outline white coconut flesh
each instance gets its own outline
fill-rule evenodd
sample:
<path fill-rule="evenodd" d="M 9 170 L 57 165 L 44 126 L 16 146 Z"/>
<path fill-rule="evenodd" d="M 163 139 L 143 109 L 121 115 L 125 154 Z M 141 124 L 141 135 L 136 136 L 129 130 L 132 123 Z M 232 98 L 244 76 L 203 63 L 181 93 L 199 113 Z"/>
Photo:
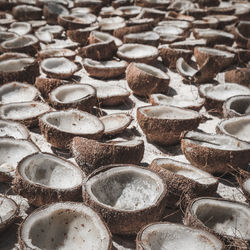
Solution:
<path fill-rule="evenodd" d="M 195 111 L 183 109 L 177 107 L 171 106 L 165 106 L 162 105 L 158 106 L 151 106 L 140 108 L 139 109 L 140 112 L 146 116 L 150 118 L 160 119 L 175 120 L 182 120 L 195 119 L 199 117 L 199 113 Z"/>
<path fill-rule="evenodd" d="M 9 49 L 16 48 L 20 48 L 28 46 L 38 42 L 37 38 L 32 35 L 25 35 L 23 36 L 22 36 L 15 38 L 11 40 L 6 41 L 2 43 L 1 44 L 2 47 L 7 48 L 11 48 Z"/>
<path fill-rule="evenodd" d="M 124 18 L 118 17 L 113 17 L 109 18 L 104 18 L 99 21 L 99 25 L 100 25 L 102 30 L 113 30 L 124 27 L 126 25 L 125 22 Z"/>
<path fill-rule="evenodd" d="M 19 35 L 24 35 L 28 33 L 32 30 L 32 28 L 30 24 L 25 22 L 16 22 L 12 24 L 11 23 L 11 28 L 7 31 L 13 32 Z"/>
<path fill-rule="evenodd" d="M 228 109 L 240 115 L 250 115 L 250 96 L 235 96 L 226 101 L 225 106 Z"/>
<path fill-rule="evenodd" d="M 49 32 L 53 34 L 58 33 L 56 34 L 61 34 L 59 33 L 63 32 L 63 27 L 58 25 L 45 25 L 47 26 L 40 27 L 38 30 L 38 32 Z"/>
<path fill-rule="evenodd" d="M 230 38 L 232 38 L 233 40 L 234 36 L 230 33 L 226 32 L 220 30 L 220 31 L 212 29 L 195 29 L 194 32 L 199 34 L 199 36 L 208 37 L 224 36 Z M 211 49 L 209 52 L 211 53 Z M 216 53 L 218 52 L 216 49 Z"/>
<path fill-rule="evenodd" d="M 125 57 L 132 58 L 142 58 L 146 57 L 157 56 L 158 54 L 158 49 L 152 46 L 139 44 L 135 44 L 131 43 L 132 44 L 125 44 L 121 46 L 118 50 L 118 54 L 119 53 Z"/>
<path fill-rule="evenodd" d="M 78 135 L 85 134 L 95 134 L 99 133 L 104 130 L 104 126 L 102 122 L 96 117 L 86 112 L 83 112 L 75 110 L 68 110 L 66 111 L 59 111 L 47 113 L 42 116 L 41 119 L 50 126 L 56 128 L 56 129 L 64 132 L 71 133 Z"/>
<path fill-rule="evenodd" d="M 144 142 L 142 140 L 138 140 L 134 139 L 133 140 L 125 141 L 109 141 L 116 145 L 120 146 L 131 147 L 135 147 L 140 145 Z"/>
<path fill-rule="evenodd" d="M 250 143 L 250 116 L 244 116 L 246 117 L 241 117 L 233 118 L 226 120 L 222 121 L 219 125 L 220 130 L 224 133 L 231 136 L 235 137 L 240 140 L 246 141 Z"/>
<path fill-rule="evenodd" d="M 33 101 L 34 102 L 25 102 L 15 103 L 3 104 L 0 108 L 0 115 L 3 119 L 18 120 L 22 120 L 31 118 L 36 117 L 44 113 L 49 111 L 51 109 L 47 104 Z"/>
<path fill-rule="evenodd" d="M 0 227 L 1 229 L 1 224 L 5 223 L 10 219 L 14 217 L 17 212 L 18 208 L 17 204 L 11 199 L 7 197 L 1 195 L 0 198 Z"/>
<path fill-rule="evenodd" d="M 180 175 L 193 180 L 201 184 L 213 184 L 217 182 L 217 179 L 215 178 L 210 174 L 197 168 L 196 168 L 189 164 L 182 162 L 176 161 L 169 159 L 157 159 L 156 164 L 160 166 L 160 167 L 178 175 Z"/>
<path fill-rule="evenodd" d="M 169 77 L 166 73 L 159 69 L 155 67 L 142 63 L 134 63 L 134 66 L 150 75 L 151 75 L 158 78 L 163 79 L 169 79 Z"/>
<path fill-rule="evenodd" d="M 29 66 L 35 62 L 35 59 L 33 58 L 12 58 L 14 59 L 9 59 L 2 61 L 0 61 L 0 71 L 3 72 L 12 72 L 24 70 L 25 68 Z"/>
<path fill-rule="evenodd" d="M 237 139 L 226 135 L 216 134 L 210 134 L 193 131 L 188 131 L 190 132 L 186 133 L 184 137 L 185 141 L 198 145 L 202 147 L 207 147 L 222 150 L 228 151 L 232 151 L 249 150 L 250 148 L 250 144 L 246 142 L 240 141 Z"/>
<path fill-rule="evenodd" d="M 192 204 L 191 209 L 192 214 L 196 216 L 204 225 L 213 230 L 217 233 L 228 236 L 242 238 L 240 239 L 250 240 L 250 210 L 248 206 L 243 204 L 240 204 L 228 201 L 216 200 L 203 198 L 196 201 Z"/>
<path fill-rule="evenodd" d="M 153 94 L 152 93 L 151 98 L 157 105 L 170 105 L 183 108 L 190 107 L 197 107 L 201 106 L 204 102 L 204 100 L 203 98 L 187 96 L 180 95 L 172 96 L 174 97 L 164 95 L 162 94 Z"/>
<path fill-rule="evenodd" d="M 215 99 L 215 100 L 224 101 L 229 98 L 235 96 L 240 95 L 244 95 L 249 94 L 250 96 L 250 89 L 241 85 L 232 83 L 225 83 L 223 84 L 214 85 L 212 84 L 205 84 L 200 86 L 200 91 L 202 94 L 204 96 L 208 98 Z"/>
<path fill-rule="evenodd" d="M 48 58 L 53 57 L 73 57 L 77 54 L 73 51 L 68 49 L 46 49 L 39 52 L 39 54 L 40 56 Z"/>
<path fill-rule="evenodd" d="M 242 185 L 245 190 L 250 194 L 250 178 L 249 178 L 245 180 Z"/>
<path fill-rule="evenodd" d="M 52 33 L 48 32 L 45 31 L 45 32 L 36 31 L 35 34 L 36 37 L 42 42 L 46 43 L 50 43 L 53 41 L 53 37 L 54 38 Z"/>
<path fill-rule="evenodd" d="M 7 40 L 11 40 L 18 37 L 18 35 L 12 32 L 2 31 L 0 31 L 0 42 L 7 41 Z"/>
<path fill-rule="evenodd" d="M 26 140 L 18 140 L 11 138 L 0 138 L 0 172 L 6 173 L 13 172 L 16 168 L 17 164 L 20 160 L 28 155 L 39 151 L 39 149 L 32 143 Z"/>
<path fill-rule="evenodd" d="M 126 63 L 125 61 L 117 61 L 113 60 L 107 61 L 98 61 L 87 58 L 85 59 L 84 60 L 84 64 L 88 65 L 88 66 L 102 69 L 117 68 L 125 68 L 127 64 Z"/>
<path fill-rule="evenodd" d="M 234 58 L 234 54 L 233 54 L 229 52 L 216 49 L 209 48 L 205 47 L 200 47 L 198 48 L 197 48 L 199 52 L 204 53 L 208 55 L 214 56 L 218 56 L 228 58 Z"/>
<path fill-rule="evenodd" d="M 160 36 L 155 32 L 146 32 L 144 33 L 135 33 L 127 34 L 126 37 L 127 38 L 139 39 L 148 40 L 156 40 L 160 38 Z"/>
<path fill-rule="evenodd" d="M 105 250 L 109 249 L 110 237 L 108 230 L 97 214 L 91 209 L 81 203 L 66 202 L 64 203 L 55 203 L 47 207 L 34 211 L 25 221 L 22 225 L 20 235 L 23 242 L 25 242 L 28 247 L 32 249 L 46 249 L 50 250 L 55 249 L 79 249 L 86 250 L 84 249 L 94 250 L 98 249 Z"/>
<path fill-rule="evenodd" d="M 161 36 L 164 35 L 182 35 L 184 32 L 184 30 L 176 26 L 166 25 L 161 25 L 163 26 L 158 26 L 153 29 L 153 30 Z"/>
<path fill-rule="evenodd" d="M 100 118 L 100 119 L 103 123 L 105 128 L 104 133 L 108 133 L 119 130 L 126 127 L 130 124 L 132 120 L 131 116 L 130 116 L 126 114 L 112 114 Z"/>
<path fill-rule="evenodd" d="M 95 87 L 97 91 L 97 98 L 101 98 L 101 99 L 113 97 L 118 96 L 129 96 L 130 92 L 125 89 L 121 87 L 113 85 L 98 85 L 100 86 L 95 86 Z"/>
<path fill-rule="evenodd" d="M 188 77 L 193 77 L 198 71 L 198 70 L 190 66 L 183 58 L 179 58 L 176 63 L 176 67 L 177 69 L 180 73 L 181 74 Z"/>
<path fill-rule="evenodd" d="M 5 84 L 0 87 L 0 103 L 4 104 L 5 103 L 22 102 L 33 101 L 38 95 L 38 90 L 34 87 L 31 85 L 23 83 L 17 82 L 13 82 L 11 83 Z"/>
<path fill-rule="evenodd" d="M 207 232 L 197 229 L 189 227 L 184 226 L 179 224 L 163 223 L 157 223 L 149 226 L 144 229 L 141 235 L 140 240 L 141 240 L 140 245 L 142 245 L 145 250 L 179 250 L 183 249 L 188 250 L 195 250 L 199 249 L 208 250 L 222 250 L 223 246 L 222 242 L 213 235 Z"/>
<path fill-rule="evenodd" d="M 96 95 L 96 91 L 92 86 L 85 84 L 65 84 L 53 90 L 50 95 L 50 98 L 55 101 L 59 103 L 71 103 L 77 101 L 79 101 L 90 96 L 94 96 Z"/>
<path fill-rule="evenodd" d="M 69 162 L 57 157 L 53 155 L 48 154 L 38 153 L 39 154 L 32 155 L 26 158 L 21 163 L 18 168 L 19 172 L 23 179 L 29 182 L 41 185 L 47 187 L 57 189 L 68 189 L 76 187 L 81 185 L 83 180 L 81 170 Z"/>
<path fill-rule="evenodd" d="M 94 201 L 106 207 L 118 210 L 129 211 L 133 211 L 138 210 L 145 209 L 153 205 L 157 202 L 164 191 L 164 184 L 161 178 L 154 173 L 150 171 L 142 169 L 132 166 L 126 166 L 122 167 L 115 167 L 104 172 L 98 174 L 90 178 L 86 183 L 86 189 L 89 194 Z"/>
<path fill-rule="evenodd" d="M 29 133 L 27 129 L 21 124 L 17 122 L 15 122 L 4 120 L 0 120 L 0 137 L 12 137 L 16 139 L 26 139 L 29 137 Z"/>
<path fill-rule="evenodd" d="M 121 11 L 126 15 L 127 13 L 127 15 L 134 14 L 139 14 L 139 13 L 141 9 L 141 7 L 139 6 L 122 6 L 118 8 L 117 9 Z"/>
<path fill-rule="evenodd" d="M 124 43 L 121 40 L 109 34 L 102 32 L 96 31 L 92 31 L 91 35 L 92 35 L 96 38 L 101 41 L 106 42 L 114 40 L 115 43 L 118 48 L 120 46 Z"/>
<path fill-rule="evenodd" d="M 78 68 L 77 65 L 68 59 L 63 57 L 59 58 L 53 57 L 55 58 L 50 58 L 44 59 L 41 63 L 41 67 L 43 71 L 56 74 L 73 74 L 77 69 Z"/>

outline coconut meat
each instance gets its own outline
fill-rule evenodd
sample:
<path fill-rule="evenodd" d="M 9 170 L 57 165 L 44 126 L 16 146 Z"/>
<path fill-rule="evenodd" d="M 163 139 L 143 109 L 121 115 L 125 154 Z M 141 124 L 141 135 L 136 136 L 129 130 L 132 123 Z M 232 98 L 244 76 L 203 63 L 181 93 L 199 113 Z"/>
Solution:
<path fill-rule="evenodd" d="M 155 32 L 149 31 L 150 32 L 139 33 L 135 33 L 127 34 L 126 37 L 129 38 L 139 39 L 148 40 L 154 40 L 152 39 L 156 40 L 159 39 L 159 35 Z"/>
<path fill-rule="evenodd" d="M 158 26 L 153 29 L 156 32 L 161 36 L 164 35 L 182 35 L 184 32 L 184 30 L 176 26 L 166 25 L 161 25 L 163 26 Z"/>
<path fill-rule="evenodd" d="M 18 208 L 15 202 L 11 199 L 4 196 L 0 196 L 0 227 L 1 229 L 1 224 L 6 222 L 8 220 L 15 215 Z"/>
<path fill-rule="evenodd" d="M 216 200 L 203 198 L 198 200 L 193 203 L 191 208 L 192 212 L 204 225 L 213 230 L 217 233 L 233 237 L 238 237 L 246 240 L 250 240 L 250 211 L 249 207 L 243 204 L 240 204 L 229 201 Z"/>
<path fill-rule="evenodd" d="M 117 61 L 113 60 L 107 61 L 98 61 L 87 58 L 85 60 L 84 58 L 84 63 L 87 65 L 94 67 L 103 69 L 105 68 L 109 69 L 110 68 L 115 68 L 126 67 L 126 62 L 124 61 Z"/>
<path fill-rule="evenodd" d="M 101 249 L 105 250 L 109 248 L 110 238 L 108 231 L 99 217 L 93 210 L 79 203 L 69 203 L 56 203 L 35 212 L 28 217 L 22 226 L 21 235 L 22 240 L 26 243 L 26 245 L 33 249 L 80 249 L 84 250 L 87 249 L 92 250 Z"/>
<path fill-rule="evenodd" d="M 82 177 L 81 170 L 76 167 L 71 163 L 59 158 L 52 155 L 39 153 L 25 159 L 22 163 L 19 168 L 19 172 L 22 177 L 26 180 L 32 183 L 38 184 L 46 187 L 60 189 L 64 189 L 73 188 L 82 184 L 83 179 Z"/>
<path fill-rule="evenodd" d="M 95 95 L 95 89 L 92 87 L 88 85 L 80 84 L 73 84 L 75 85 L 67 84 L 69 85 L 64 85 L 57 88 L 51 92 L 51 98 L 56 100 L 57 102 L 62 103 L 69 103 L 89 97 L 91 95 Z"/>
<path fill-rule="evenodd" d="M 0 114 L 3 119 L 18 120 L 30 119 L 31 118 L 36 117 L 50 110 L 50 108 L 47 104 L 36 102 L 24 102 L 20 103 L 15 103 L 5 104 L 0 107 Z"/>
<path fill-rule="evenodd" d="M 242 185 L 243 185 L 243 187 L 250 195 L 250 178 L 249 178 L 245 180 Z"/>
<path fill-rule="evenodd" d="M 142 143 L 144 142 L 142 140 L 132 139 L 134 140 L 118 141 L 111 141 L 114 142 L 115 145 L 129 147 L 135 147 L 141 144 Z"/>
<path fill-rule="evenodd" d="M 0 137 L 13 137 L 16 139 L 27 139 L 29 136 L 28 130 L 25 129 L 25 127 L 18 123 L 9 121 L 1 120 L 0 121 Z"/>
<path fill-rule="evenodd" d="M 146 229 L 144 229 L 141 235 L 141 244 L 145 250 L 166 250 L 164 249 L 173 250 L 179 249 L 192 250 L 200 249 L 207 250 L 219 250 L 223 249 L 223 245 L 216 237 L 209 233 L 198 229 L 183 226 L 179 224 L 162 223 L 159 223 L 148 226 Z"/>
<path fill-rule="evenodd" d="M 32 30 L 31 24 L 24 22 L 16 22 L 12 24 L 11 23 L 11 28 L 7 31 L 13 32 L 19 35 L 24 35 L 28 33 Z"/>
<path fill-rule="evenodd" d="M 22 36 L 3 42 L 1 45 L 5 48 L 20 48 L 28 46 L 33 44 L 37 42 L 38 42 L 37 38 L 32 35 L 24 35 L 26 36 Z"/>
<path fill-rule="evenodd" d="M 155 77 L 165 79 L 169 79 L 168 75 L 161 70 L 157 68 L 146 64 L 140 63 L 134 63 L 135 67 L 139 68 L 140 70 L 144 71 L 149 74 Z"/>
<path fill-rule="evenodd" d="M 240 115 L 246 115 L 250 114 L 250 96 L 236 96 L 227 101 L 226 106 L 228 108 L 236 113 Z"/>
<path fill-rule="evenodd" d="M 158 49 L 152 46 L 139 44 L 123 44 L 118 50 L 119 53 L 123 54 L 123 56 L 130 58 L 141 58 L 154 56 L 158 54 Z"/>
<path fill-rule="evenodd" d="M 155 174 L 150 171 L 142 169 L 137 168 L 132 166 L 127 166 L 125 167 L 116 167 L 105 171 L 94 176 L 87 181 L 86 186 L 87 191 L 95 202 L 100 203 L 104 206 L 115 209 L 126 211 L 131 211 L 145 209 L 153 205 L 157 202 L 161 195 L 164 191 L 164 185 L 162 180 Z"/>
<path fill-rule="evenodd" d="M 101 41 L 106 42 L 114 40 L 115 43 L 118 47 L 122 45 L 122 41 L 119 39 L 109 34 L 102 32 L 96 31 L 92 31 L 91 35 L 92 35 L 96 38 Z"/>
<path fill-rule="evenodd" d="M 234 56 L 234 54 L 229 52 L 216 49 L 204 47 L 200 47 L 198 48 L 199 52 L 207 54 L 213 56 L 219 56 L 227 58 L 233 58 Z"/>
<path fill-rule="evenodd" d="M 179 108 L 171 106 L 150 106 L 142 108 L 139 109 L 141 113 L 142 113 L 146 116 L 151 117 L 149 118 L 164 119 L 174 120 L 176 119 L 183 120 L 194 119 L 199 117 L 199 115 L 197 112 L 190 110 L 186 110 Z"/>
<path fill-rule="evenodd" d="M 205 147 L 213 148 L 221 150 L 229 150 L 233 151 L 242 150 L 249 150 L 250 148 L 250 144 L 225 135 L 217 134 L 212 134 L 202 133 L 194 131 L 189 131 L 186 135 L 185 133 L 184 139 L 188 142 Z"/>
<path fill-rule="evenodd" d="M 71 133 L 80 135 L 83 134 L 95 134 L 103 130 L 104 126 L 102 122 L 96 117 L 88 113 L 75 110 L 69 110 L 67 111 L 61 111 L 48 113 L 44 115 L 42 119 L 44 120 L 44 122 L 53 127 L 61 131 L 63 131 L 67 133 Z"/>
<path fill-rule="evenodd" d="M 20 71 L 24 69 L 28 66 L 35 62 L 35 59 L 33 58 L 19 58 L 17 59 L 10 59 L 2 61 L 0 61 L 0 71 L 3 72 L 11 72 Z"/>
<path fill-rule="evenodd" d="M 121 87 L 113 85 L 99 85 L 95 87 L 97 91 L 97 98 L 107 98 L 115 96 L 128 96 L 129 94 L 129 92 L 125 89 Z"/>
<path fill-rule="evenodd" d="M 211 84 L 202 85 L 200 88 L 201 93 L 206 97 L 217 100 L 222 101 L 224 101 L 229 98 L 235 96 L 239 95 L 250 94 L 250 92 L 249 88 L 242 86 L 238 84 L 230 83 L 227 83 L 223 84 L 219 84 L 215 86 Z"/>
<path fill-rule="evenodd" d="M 3 85 L 0 88 L 0 103 L 5 103 L 22 102 L 33 101 L 38 94 L 38 90 L 31 85 L 15 82 L 13 82 L 8 84 Z"/>

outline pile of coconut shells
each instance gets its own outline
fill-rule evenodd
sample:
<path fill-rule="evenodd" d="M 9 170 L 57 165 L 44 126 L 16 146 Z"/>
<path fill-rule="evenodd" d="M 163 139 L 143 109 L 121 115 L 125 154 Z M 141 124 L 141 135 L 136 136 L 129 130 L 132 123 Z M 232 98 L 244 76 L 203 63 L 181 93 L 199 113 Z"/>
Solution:
<path fill-rule="evenodd" d="M 16 249 L 135 250 L 223 250 L 250 250 L 250 30 L 250 2 L 245 0 L 46 0 L 0 0 L 0 250 Z"/>

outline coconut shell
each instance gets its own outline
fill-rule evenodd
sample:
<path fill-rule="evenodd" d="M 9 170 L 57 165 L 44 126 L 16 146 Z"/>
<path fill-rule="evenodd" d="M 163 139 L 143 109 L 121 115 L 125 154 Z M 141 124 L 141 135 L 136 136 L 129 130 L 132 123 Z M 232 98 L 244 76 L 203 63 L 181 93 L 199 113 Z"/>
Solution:
<path fill-rule="evenodd" d="M 39 8 L 34 6 L 31 7 L 30 5 L 18 5 L 12 9 L 12 13 L 15 18 L 16 19 L 21 21 L 34 20 L 40 20 L 42 17 L 42 9 Z"/>
<path fill-rule="evenodd" d="M 107 224 L 111 232 L 113 233 L 125 235 L 131 235 L 135 234 L 144 226 L 150 223 L 155 221 L 159 221 L 162 217 L 164 212 L 167 200 L 167 189 L 165 183 L 164 185 L 165 187 L 163 193 L 155 204 L 145 209 L 141 209 L 137 211 L 126 211 L 115 209 L 111 209 L 100 204 L 94 201 L 91 197 L 86 190 L 86 186 L 83 185 L 83 202 L 91 207 L 100 214 L 102 215 L 102 217 Z M 117 165 L 111 165 L 100 168 L 87 177 L 86 182 L 92 177 L 98 174 L 114 167 L 125 166 L 122 164 Z M 139 168 L 143 167 L 135 166 Z"/>
<path fill-rule="evenodd" d="M 238 83 L 238 84 L 250 87 L 250 80 L 249 82 L 250 76 L 250 68 L 237 68 L 239 69 L 235 69 L 228 71 L 225 72 L 225 81 L 228 82 Z"/>
<path fill-rule="evenodd" d="M 126 78 L 128 85 L 132 90 L 134 94 L 141 96 L 148 96 L 154 93 L 160 93 L 167 94 L 168 92 L 168 87 L 170 80 L 170 78 L 160 78 L 139 68 L 134 63 L 130 63 L 126 71 Z"/>
<path fill-rule="evenodd" d="M 84 29 L 79 29 L 71 30 L 67 30 L 67 36 L 74 42 L 76 42 L 82 45 L 82 46 L 86 46 L 88 42 L 88 38 L 92 30 L 88 28 Z"/>
<path fill-rule="evenodd" d="M 72 142 L 71 146 L 71 150 L 75 159 L 77 163 L 83 170 L 86 174 L 90 174 L 96 169 L 102 166 L 110 164 L 139 164 L 143 158 L 144 152 L 144 142 L 140 140 L 140 143 L 135 146 L 116 145 L 115 141 L 111 142 L 99 142 L 95 140 L 88 139 L 80 137 L 75 137 Z"/>

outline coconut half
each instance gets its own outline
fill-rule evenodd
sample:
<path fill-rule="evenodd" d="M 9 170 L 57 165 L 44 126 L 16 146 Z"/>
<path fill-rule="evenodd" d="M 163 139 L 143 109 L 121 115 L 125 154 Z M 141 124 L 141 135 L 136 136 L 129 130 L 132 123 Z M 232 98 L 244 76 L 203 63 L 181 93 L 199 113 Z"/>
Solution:
<path fill-rule="evenodd" d="M 87 174 L 91 173 L 98 168 L 105 165 L 112 164 L 139 164 L 143 158 L 144 152 L 144 143 L 142 140 L 138 140 L 118 141 L 98 141 L 79 137 L 75 137 L 72 142 L 71 150 L 75 159 L 77 163 L 83 170 Z"/>
<path fill-rule="evenodd" d="M 158 158 L 153 160 L 149 167 L 151 169 L 156 172 L 166 181 L 168 190 L 169 190 L 167 207 L 173 207 L 181 205 L 185 207 L 192 199 L 198 197 L 206 195 L 212 195 L 216 192 L 218 185 L 218 180 L 210 174 L 195 167 L 189 164 L 167 158 Z"/>
<path fill-rule="evenodd" d="M 93 60 L 89 58 L 85 58 L 83 61 L 83 65 L 85 69 L 91 77 L 93 77 L 103 79 L 109 79 L 118 77 L 122 75 L 125 71 L 127 67 L 127 62 L 123 61 L 112 60 L 108 61 L 99 61 Z"/>
<path fill-rule="evenodd" d="M 97 101 L 96 92 L 95 88 L 90 85 L 86 84 L 65 84 L 63 85 L 58 87 L 51 91 L 49 95 L 49 101 L 52 106 L 56 109 L 58 110 L 70 108 L 76 108 L 80 110 L 90 112 Z"/>
<path fill-rule="evenodd" d="M 79 168 L 71 162 L 64 159 L 48 153 L 36 153 L 26 157 L 19 162 L 16 171 L 16 175 L 14 180 L 12 183 L 14 192 L 28 199 L 30 203 L 36 206 L 40 206 L 54 202 L 65 201 L 81 201 L 81 187 L 85 176 Z"/>
<path fill-rule="evenodd" d="M 155 61 L 158 56 L 158 49 L 152 46 L 140 44 L 132 43 L 128 43 L 130 44 L 124 44 L 118 48 L 117 55 L 120 59 L 130 62 L 135 62 L 148 63 L 154 61 Z"/>
<path fill-rule="evenodd" d="M 178 224 L 163 222 L 159 222 L 148 225 L 140 230 L 137 236 L 136 240 L 137 250 L 162 250 L 166 249 L 171 250 L 181 249 L 194 250 L 200 249 L 215 250 L 224 250 L 224 244 L 216 237 L 212 234 L 202 230 L 189 227 Z"/>
<path fill-rule="evenodd" d="M 248 116 L 238 117 L 236 117 L 225 120 L 223 120 L 217 124 L 216 131 L 219 133 L 225 134 L 233 137 L 239 140 L 245 141 L 249 143 L 250 143 L 250 133 L 249 135 L 250 127 L 250 115 L 246 115 Z"/>
<path fill-rule="evenodd" d="M 38 117 L 43 114 L 47 112 L 52 110 L 50 106 L 45 103 L 44 103 L 32 101 L 30 102 L 10 103 L 1 105 L 0 108 L 0 118 L 2 119 L 6 119 L 20 122 L 26 126 L 30 128 L 35 127 L 38 125 Z"/>
<path fill-rule="evenodd" d="M 250 87 L 249 81 L 250 77 L 250 68 L 248 67 L 244 68 L 238 68 L 230 70 L 225 72 L 225 81 L 228 82 L 238 83 L 238 84 Z M 237 53 L 239 58 L 240 58 L 239 52 L 241 54 L 245 53 L 243 52 L 245 51 L 240 52 L 240 51 Z M 247 50 L 246 53 L 248 53 Z M 247 57 L 247 55 L 244 56 Z M 241 59 L 238 60 L 241 61 Z"/>
<path fill-rule="evenodd" d="M 83 200 L 98 212 L 100 212 L 104 220 L 106 221 L 111 232 L 118 234 L 134 234 L 138 232 L 142 226 L 161 219 L 166 205 L 166 187 L 164 181 L 155 173 L 147 169 L 133 165 L 111 165 L 100 169 L 91 174 L 87 179 L 85 184 L 83 187 Z"/>
<path fill-rule="evenodd" d="M 16 139 L 29 139 L 30 135 L 28 130 L 25 126 L 20 123 L 7 120 L 4 120 L 0 119 L 0 137 L 12 137 Z"/>
<path fill-rule="evenodd" d="M 250 208 L 245 204 L 237 202 L 222 199 L 208 198 L 199 198 L 191 202 L 188 208 L 187 207 L 184 223 L 193 227 L 200 228 L 215 234 L 224 241 L 226 246 L 233 249 L 246 249 L 249 247 L 250 237 L 249 231 L 250 219 Z"/>
<path fill-rule="evenodd" d="M 39 122 L 41 132 L 46 139 L 50 144 L 56 148 L 67 149 L 72 139 L 77 136 L 93 139 L 99 139 L 103 134 L 104 130 L 104 126 L 102 122 L 96 117 L 86 112 L 74 109 L 70 109 L 70 110 L 50 112 L 45 114 L 40 117 Z"/>
<path fill-rule="evenodd" d="M 51 58 L 52 57 L 56 58 L 57 57 L 64 57 L 70 60 L 74 60 L 76 55 L 77 54 L 73 51 L 69 49 L 45 49 L 40 51 L 39 50 L 38 55 L 39 59 Z"/>
<path fill-rule="evenodd" d="M 7 31 L 0 31 L 0 43 L 4 42 L 5 41 L 11 40 L 17 38 L 18 36 L 20 36 L 15 33 Z"/>
<path fill-rule="evenodd" d="M 13 8 L 12 9 L 12 13 L 15 18 L 21 21 L 33 20 L 37 20 L 41 19 L 42 15 L 42 9 L 38 7 L 33 6 L 19 3 L 19 5 L 18 5 Z"/>
<path fill-rule="evenodd" d="M 100 119 L 103 123 L 105 128 L 104 133 L 104 135 L 110 136 L 111 135 L 115 135 L 121 133 L 129 126 L 133 119 L 130 115 L 123 113 L 113 113 L 115 114 L 105 115 L 107 116 L 100 117 Z"/>
<path fill-rule="evenodd" d="M 0 181 L 3 182 L 7 182 L 11 181 L 15 174 L 15 170 L 18 163 L 18 162 L 26 156 L 39 151 L 38 147 L 34 144 L 31 142 L 27 140 L 23 140 L 6 137 L 0 137 L 0 169 Z"/>
<path fill-rule="evenodd" d="M 1 217 L 0 226 L 0 232 L 1 232 L 8 228 L 8 226 L 9 226 L 14 223 L 15 220 L 18 216 L 19 210 L 18 206 L 15 201 L 10 198 L 6 197 L 7 196 L 0 195 L 0 219 Z"/>
<path fill-rule="evenodd" d="M 148 96 L 153 93 L 167 93 L 168 91 L 168 87 L 170 80 L 169 76 L 166 73 L 159 69 L 155 67 L 142 63 L 131 63 L 128 67 L 126 71 L 126 78 L 128 85 L 133 92 L 135 94 L 141 96 Z"/>
<path fill-rule="evenodd" d="M 57 57 L 53 57 L 51 58 L 47 58 L 43 60 L 42 59 L 41 66 L 42 71 L 50 77 L 54 78 L 65 79 L 70 78 L 75 72 L 80 70 L 79 66 L 74 63 L 68 59 L 63 57 L 55 58 Z"/>
<path fill-rule="evenodd" d="M 205 101 L 205 99 L 203 98 L 190 96 L 178 95 L 173 96 L 173 97 L 161 94 L 152 94 L 150 97 L 150 103 L 153 105 L 169 105 L 178 107 L 183 108 L 192 109 L 196 111 L 199 111 L 202 107 Z"/>
<path fill-rule="evenodd" d="M 39 75 L 39 65 L 35 58 L 29 57 L 28 55 L 20 53 L 5 53 L 1 55 L 0 56 L 0 83 L 5 83 L 15 81 L 25 81 L 29 83 L 33 83 L 35 79 L 35 77 Z"/>
<path fill-rule="evenodd" d="M 186 158 L 195 166 L 210 173 L 220 173 L 231 172 L 247 165 L 250 161 L 250 144 L 231 137 L 226 135 L 212 134 L 202 133 L 204 132 L 189 131 L 182 136 L 181 145 L 182 151 Z"/>
<path fill-rule="evenodd" d="M 233 32 L 234 36 L 235 34 L 235 39 L 237 46 L 247 49 L 248 43 L 250 40 L 250 31 L 249 33 L 250 25 L 250 21 L 241 21 L 234 27 Z"/>
<path fill-rule="evenodd" d="M 250 203 L 250 177 L 248 177 L 244 179 L 240 184 L 241 188 L 243 191 L 245 196 L 248 203 L 249 205 Z"/>
<path fill-rule="evenodd" d="M 250 96 L 250 92 L 249 88 L 238 84 L 232 83 L 221 83 L 216 85 L 212 84 L 204 84 L 202 85 L 198 88 L 200 96 L 206 99 L 205 104 L 205 106 L 208 111 L 213 110 L 211 111 L 216 111 L 220 113 L 222 112 L 222 106 L 223 104 L 228 98 L 239 95 L 245 95 L 249 94 Z"/>
<path fill-rule="evenodd" d="M 18 82 L 12 82 L 2 85 L 0 88 L 0 104 L 3 104 L 17 102 L 25 102 L 34 101 L 38 99 L 40 94 L 38 90 L 36 88 L 29 84 Z"/>
<path fill-rule="evenodd" d="M 32 31 L 32 28 L 30 23 L 26 22 L 15 22 L 11 24 L 9 29 L 7 30 L 9 31 L 17 34 L 21 36 L 24 35 L 26 35 Z"/>
<path fill-rule="evenodd" d="M 180 140 L 180 136 L 183 131 L 196 129 L 199 125 L 200 119 L 199 113 L 195 111 L 171 106 L 164 106 L 161 105 L 157 106 L 147 106 L 141 107 L 137 109 L 137 119 L 140 126 L 146 136 L 148 141 L 152 143 L 163 145 L 170 145 L 178 143 Z"/>
<path fill-rule="evenodd" d="M 36 31 L 42 33 L 47 33 L 47 32 L 51 33 L 54 38 L 60 38 L 62 33 L 64 30 L 62 26 L 58 25 L 46 25 L 41 27 Z"/>
<path fill-rule="evenodd" d="M 223 107 L 223 116 L 226 118 L 238 117 L 248 115 L 250 115 L 250 95 L 238 95 L 240 96 L 235 96 L 228 99 L 224 102 Z"/>
<path fill-rule="evenodd" d="M 19 228 L 19 243 L 22 249 L 30 248 L 31 249 L 58 249 L 63 247 L 67 249 L 86 249 L 93 250 L 97 249 L 104 250 L 111 250 L 112 242 L 109 230 L 98 214 L 95 211 L 81 203 L 71 202 L 60 202 L 45 206 L 44 206 L 36 210 L 26 218 Z"/>

